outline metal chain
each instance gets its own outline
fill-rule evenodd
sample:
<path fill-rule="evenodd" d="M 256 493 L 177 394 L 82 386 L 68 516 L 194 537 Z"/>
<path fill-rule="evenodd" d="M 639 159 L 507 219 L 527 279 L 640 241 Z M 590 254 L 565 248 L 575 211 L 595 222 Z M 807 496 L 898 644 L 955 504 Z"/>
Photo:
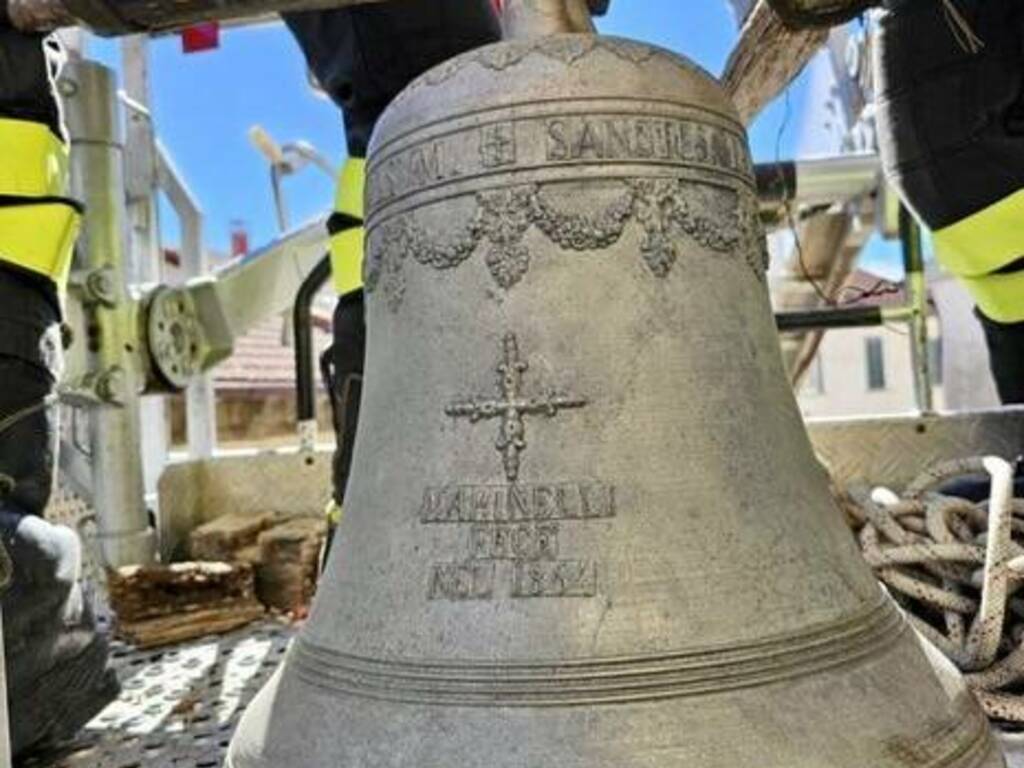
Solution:
<path fill-rule="evenodd" d="M 1024 579 L 1024 498 L 1013 498 L 1014 466 L 999 457 L 983 457 L 947 462 L 934 466 L 915 479 L 900 496 L 887 489 L 849 489 L 840 497 L 870 567 L 905 611 L 911 625 L 965 673 L 965 681 L 989 716 L 995 719 L 1024 723 L 1024 598 L 1015 596 Z M 975 478 L 981 473 L 990 476 L 989 500 L 979 503 L 940 493 L 937 489 L 957 479 Z"/>

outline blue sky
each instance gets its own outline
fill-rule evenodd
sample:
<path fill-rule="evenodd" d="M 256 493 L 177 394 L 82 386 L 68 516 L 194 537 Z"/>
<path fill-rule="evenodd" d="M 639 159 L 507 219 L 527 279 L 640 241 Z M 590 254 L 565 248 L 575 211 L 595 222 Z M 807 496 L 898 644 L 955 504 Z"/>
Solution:
<path fill-rule="evenodd" d="M 338 163 L 345 156 L 340 113 L 331 103 L 316 96 L 307 85 L 305 64 L 293 39 L 281 24 L 223 30 L 219 50 L 184 55 L 178 36 L 161 37 L 152 42 L 151 75 L 154 117 L 159 136 L 200 201 L 206 215 L 206 240 L 215 249 L 226 250 L 232 219 L 245 221 L 254 247 L 271 239 L 277 232 L 267 164 L 246 138 L 250 126 L 260 124 L 279 142 L 305 139 Z M 648 41 L 687 55 L 716 75 L 720 74 L 737 35 L 733 14 L 724 0 L 681 3 L 677 0 L 617 0 L 599 24 L 602 32 Z M 806 109 L 814 95 L 821 96 L 812 74 L 806 73 L 789 88 L 789 116 L 780 146 L 782 158 L 813 148 L 821 131 L 815 111 Z M 333 196 L 332 183 L 320 172 L 310 169 L 284 182 L 293 225 L 308 219 L 329 207 Z M 755 161 L 775 159 L 778 133 L 785 119 L 786 106 L 782 97 L 764 111 L 749 131 Z M 118 41 L 92 39 L 88 54 L 116 67 L 119 60 Z M 892 259 L 892 249 L 872 248 L 869 266 L 883 270 Z M 166 241 L 176 241 L 176 228 L 165 211 L 161 218 Z"/>

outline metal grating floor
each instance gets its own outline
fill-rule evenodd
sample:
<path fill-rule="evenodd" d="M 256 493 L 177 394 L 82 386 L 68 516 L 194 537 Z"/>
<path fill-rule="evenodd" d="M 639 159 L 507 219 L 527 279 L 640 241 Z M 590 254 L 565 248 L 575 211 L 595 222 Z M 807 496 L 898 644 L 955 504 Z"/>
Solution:
<path fill-rule="evenodd" d="M 35 757 L 23 763 L 23 768 L 221 768 L 229 741 L 243 710 L 280 662 L 296 627 L 266 620 L 228 634 L 142 652 L 114 641 L 111 654 L 122 685 L 122 695 L 86 726 L 75 743 L 57 754 Z"/>

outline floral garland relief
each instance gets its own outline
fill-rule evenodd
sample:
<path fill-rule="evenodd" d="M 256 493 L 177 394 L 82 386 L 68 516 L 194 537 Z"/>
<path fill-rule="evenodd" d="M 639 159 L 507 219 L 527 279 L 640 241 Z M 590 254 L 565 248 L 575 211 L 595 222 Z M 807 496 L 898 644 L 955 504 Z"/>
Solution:
<path fill-rule="evenodd" d="M 759 279 L 763 280 L 769 257 L 751 193 L 677 179 L 624 180 L 621 194 L 597 214 L 587 215 L 559 211 L 544 197 L 539 184 L 526 184 L 495 191 L 477 192 L 474 212 L 469 223 L 442 242 L 432 238 L 410 215 L 400 216 L 378 227 L 372 234 L 365 283 L 367 293 L 382 288 L 392 312 L 401 306 L 405 290 L 404 266 L 406 259 L 440 270 L 455 268 L 471 257 L 482 243 L 486 243 L 485 262 L 496 284 L 507 291 L 520 282 L 530 267 L 531 254 L 522 240 L 533 226 L 561 249 L 580 252 L 603 250 L 619 241 L 628 223 L 635 219 L 642 229 L 641 255 L 648 269 L 659 278 L 667 277 L 679 256 L 679 237 L 686 236 L 712 252 L 743 255 Z"/>

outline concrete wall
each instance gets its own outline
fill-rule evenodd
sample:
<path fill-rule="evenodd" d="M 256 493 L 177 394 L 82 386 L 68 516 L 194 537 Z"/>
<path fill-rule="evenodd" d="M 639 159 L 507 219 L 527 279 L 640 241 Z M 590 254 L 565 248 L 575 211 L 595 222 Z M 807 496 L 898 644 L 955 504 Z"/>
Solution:
<path fill-rule="evenodd" d="M 297 443 L 295 392 L 265 389 L 218 389 L 216 395 L 218 445 L 248 444 L 257 445 L 288 445 Z M 181 397 L 169 398 L 172 446 L 182 446 L 185 442 L 185 420 L 184 403 Z M 326 394 L 320 391 L 317 400 L 317 417 L 320 441 L 333 442 L 333 427 L 329 402 Z"/>

